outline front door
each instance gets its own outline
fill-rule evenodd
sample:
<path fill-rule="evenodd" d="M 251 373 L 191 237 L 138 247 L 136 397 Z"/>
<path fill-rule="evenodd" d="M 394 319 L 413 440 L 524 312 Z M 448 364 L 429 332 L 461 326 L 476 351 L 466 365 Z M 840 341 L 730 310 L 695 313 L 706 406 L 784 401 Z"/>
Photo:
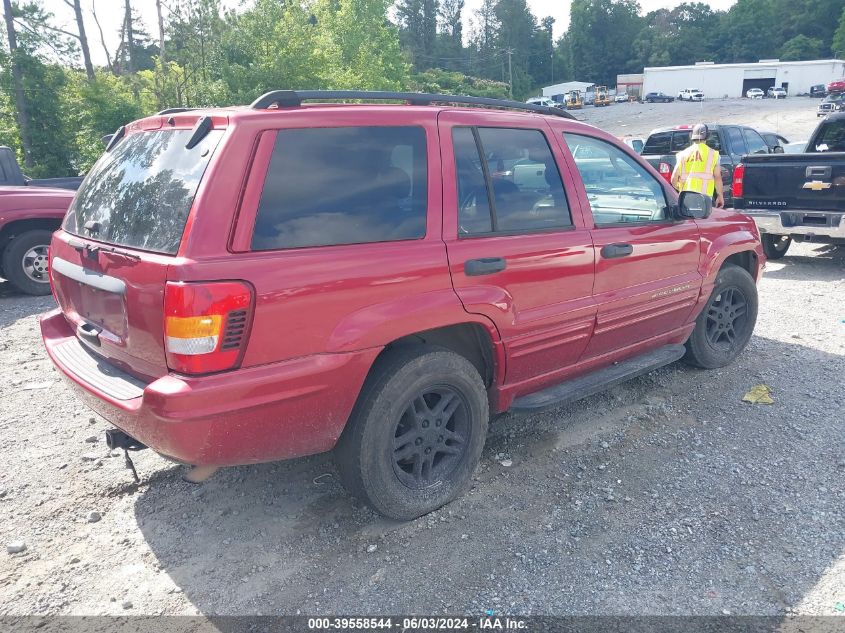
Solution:
<path fill-rule="evenodd" d="M 676 330 L 689 321 L 701 288 L 702 278 L 698 270 L 700 248 L 698 227 L 693 220 L 679 221 L 669 217 L 668 201 L 662 183 L 628 153 L 607 140 L 587 134 L 566 132 L 563 137 L 583 182 L 581 194 L 590 208 L 593 225 L 591 232 L 596 255 L 596 275 L 593 293 L 598 309 L 594 334 L 585 352 L 584 359 L 615 352 Z"/>
<path fill-rule="evenodd" d="M 444 111 L 439 118 L 444 180 L 444 233 L 454 287 L 467 311 L 487 316 L 498 327 L 507 355 L 506 383 L 537 385 L 553 381 L 556 372 L 578 361 L 591 336 L 596 312 L 592 294 L 594 271 L 593 247 L 589 231 L 584 225 L 571 176 L 565 165 L 560 146 L 550 139 L 551 130 L 538 117 L 521 120 L 495 113 Z"/>

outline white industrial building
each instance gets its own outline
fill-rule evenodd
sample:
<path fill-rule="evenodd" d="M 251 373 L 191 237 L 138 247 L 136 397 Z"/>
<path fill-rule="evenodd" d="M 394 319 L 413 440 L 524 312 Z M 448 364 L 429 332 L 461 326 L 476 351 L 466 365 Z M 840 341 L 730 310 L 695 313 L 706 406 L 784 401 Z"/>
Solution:
<path fill-rule="evenodd" d="M 790 95 L 807 94 L 813 85 L 824 84 L 845 78 L 845 61 L 832 59 L 830 60 L 794 61 L 762 60 L 756 63 L 717 64 L 710 62 L 699 62 L 690 66 L 648 67 L 644 68 L 643 93 L 660 92 L 675 96 L 683 89 L 692 88 L 701 90 L 707 98 L 738 97 L 744 96 L 751 87 L 766 90 L 774 86 L 783 86 Z"/>
<path fill-rule="evenodd" d="M 583 93 L 596 84 L 587 82 L 571 81 L 542 88 L 542 96 L 552 98 L 559 96 L 564 95 L 572 90 L 579 90 Z"/>

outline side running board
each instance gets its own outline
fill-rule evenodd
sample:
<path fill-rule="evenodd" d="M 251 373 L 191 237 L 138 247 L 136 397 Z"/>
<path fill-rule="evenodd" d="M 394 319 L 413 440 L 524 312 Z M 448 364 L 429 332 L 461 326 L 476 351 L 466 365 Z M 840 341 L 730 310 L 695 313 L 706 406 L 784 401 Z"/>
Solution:
<path fill-rule="evenodd" d="M 685 347 L 681 345 L 669 345 L 629 359 L 582 376 L 515 399 L 510 410 L 516 412 L 532 412 L 560 405 L 594 395 L 611 387 L 679 360 L 685 353 Z"/>

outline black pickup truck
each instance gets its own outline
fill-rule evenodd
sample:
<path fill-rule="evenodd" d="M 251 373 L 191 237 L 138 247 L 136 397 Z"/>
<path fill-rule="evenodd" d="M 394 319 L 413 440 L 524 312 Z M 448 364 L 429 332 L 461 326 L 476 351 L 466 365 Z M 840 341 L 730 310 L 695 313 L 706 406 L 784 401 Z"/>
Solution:
<path fill-rule="evenodd" d="M 706 144 L 719 152 L 722 177 L 725 190 L 726 205 L 730 206 L 730 184 L 735 166 L 740 163 L 742 156 L 748 154 L 768 154 L 771 148 L 757 131 L 749 127 L 737 125 L 728 125 L 708 124 L 709 135 Z M 642 151 L 643 158 L 656 168 L 665 179 L 669 182 L 676 162 L 676 154 L 690 145 L 691 124 L 657 129 L 651 132 Z"/>
<path fill-rule="evenodd" d="M 14 153 L 11 148 L 4 146 L 0 146 L 0 186 L 28 186 L 58 188 L 76 190 L 81 183 L 83 177 L 72 177 L 41 179 L 33 179 L 23 174 L 18 164 Z"/>
<path fill-rule="evenodd" d="M 835 113 L 827 116 L 817 127 L 807 144 L 805 154 L 775 154 L 744 157 L 741 165 L 735 170 L 732 184 L 733 206 L 754 218 L 760 231 L 765 252 L 768 258 L 777 259 L 784 256 L 793 240 L 845 245 L 845 113 Z"/>

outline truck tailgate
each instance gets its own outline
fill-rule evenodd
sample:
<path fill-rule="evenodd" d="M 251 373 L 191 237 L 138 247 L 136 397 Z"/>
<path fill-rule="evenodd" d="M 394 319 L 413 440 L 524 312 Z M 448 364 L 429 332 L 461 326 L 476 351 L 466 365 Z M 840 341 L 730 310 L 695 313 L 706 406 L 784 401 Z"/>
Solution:
<path fill-rule="evenodd" d="M 744 157 L 743 196 L 735 199 L 735 207 L 751 210 L 757 209 L 817 211 L 845 211 L 845 153 L 824 152 L 805 154 L 776 154 Z"/>

